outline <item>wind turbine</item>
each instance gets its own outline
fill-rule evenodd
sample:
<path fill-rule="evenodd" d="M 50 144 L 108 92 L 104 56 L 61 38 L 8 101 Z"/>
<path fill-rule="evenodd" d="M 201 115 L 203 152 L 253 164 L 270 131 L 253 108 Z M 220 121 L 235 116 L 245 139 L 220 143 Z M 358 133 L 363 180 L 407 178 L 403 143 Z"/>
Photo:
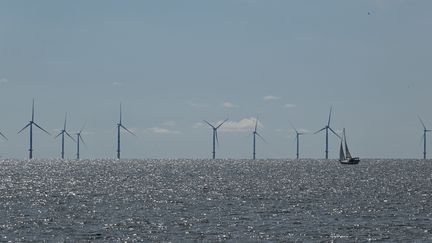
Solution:
<path fill-rule="evenodd" d="M 33 125 L 35 125 L 35 126 L 49 135 L 51 134 L 48 132 L 37 124 L 37 123 L 34 122 L 34 100 L 33 98 L 32 109 L 32 115 L 31 119 L 27 125 L 18 132 L 18 134 L 20 133 L 28 127 L 30 127 L 30 142 L 29 155 L 29 159 L 32 159 L 33 157 Z"/>
<path fill-rule="evenodd" d="M 80 140 L 85 146 L 85 143 L 81 135 L 82 132 L 86 124 L 85 122 L 83 126 L 81 129 L 77 134 L 76 132 L 77 138 L 76 140 L 77 144 L 77 152 L 76 157 L 77 155 L 76 159 L 79 160 L 80 158 Z"/>
<path fill-rule="evenodd" d="M 62 145 L 61 158 L 64 159 L 64 142 L 65 134 L 71 139 L 75 142 L 74 138 L 66 131 L 67 114 L 66 113 L 65 118 L 63 130 L 61 130 L 59 134 L 54 137 L 56 138 L 61 135 L 62 135 Z"/>
<path fill-rule="evenodd" d="M 257 159 L 256 158 L 256 136 L 260 137 L 265 143 L 265 139 L 257 132 L 258 122 L 258 118 L 256 118 L 255 127 L 254 131 L 253 132 L 253 160 Z"/>
<path fill-rule="evenodd" d="M 137 136 L 129 130 L 124 126 L 123 127 L 122 120 L 122 107 L 120 102 L 120 116 L 119 123 L 117 125 L 117 159 L 120 159 L 120 149 L 121 139 L 120 134 L 121 128 L 122 128 L 131 134 L 135 136 Z"/>
<path fill-rule="evenodd" d="M 304 132 L 300 132 L 296 129 L 292 123 L 291 124 L 291 125 L 294 130 L 296 134 L 296 158 L 299 159 L 299 138 L 300 136 L 305 134 Z"/>
<path fill-rule="evenodd" d="M 332 108 L 331 106 L 330 110 L 328 122 L 325 127 L 321 129 L 314 133 L 315 134 L 316 134 L 324 130 L 325 130 L 326 134 L 326 146 L 325 155 L 325 159 L 328 159 L 328 137 L 329 133 L 328 130 L 329 130 L 338 137 L 341 138 L 330 126 L 331 116 L 332 112 Z"/>
<path fill-rule="evenodd" d="M 213 130 L 213 146 L 212 159 L 215 159 L 215 153 L 216 145 L 215 147 L 216 141 L 218 145 L 219 144 L 217 132 L 217 128 L 218 129 L 229 119 L 225 119 L 224 121 L 217 126 L 216 127 L 209 123 L 208 121 L 204 120 L 204 122 L 208 124 Z"/>
<path fill-rule="evenodd" d="M 426 136 L 427 132 L 431 132 L 432 130 L 427 129 L 425 125 L 419 115 L 418 117 L 424 129 L 423 132 L 423 139 L 424 145 L 423 143 L 424 148 L 423 155 L 423 159 L 426 159 Z"/>

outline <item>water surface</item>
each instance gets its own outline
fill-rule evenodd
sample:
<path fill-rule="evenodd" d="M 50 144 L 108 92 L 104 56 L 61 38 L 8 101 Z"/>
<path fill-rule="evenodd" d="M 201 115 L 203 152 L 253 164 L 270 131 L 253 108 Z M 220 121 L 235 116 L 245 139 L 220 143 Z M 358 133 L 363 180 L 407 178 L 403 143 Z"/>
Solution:
<path fill-rule="evenodd" d="M 306 160 L 214 160 L 84 160 L 80 161 L 36 160 L 31 161 L 3 160 L 0 164 L 0 225 L 1 241 L 174 241 L 334 241 L 432 241 L 431 216 L 432 161 L 412 160 L 365 160 L 356 165 L 341 165 L 336 161 Z"/>

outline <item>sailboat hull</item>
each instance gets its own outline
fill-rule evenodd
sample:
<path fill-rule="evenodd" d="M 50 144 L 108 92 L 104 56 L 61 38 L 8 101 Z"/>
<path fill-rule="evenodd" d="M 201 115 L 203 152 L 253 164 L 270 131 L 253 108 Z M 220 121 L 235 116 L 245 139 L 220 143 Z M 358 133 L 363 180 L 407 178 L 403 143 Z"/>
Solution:
<path fill-rule="evenodd" d="M 343 160 L 339 160 L 341 164 L 358 164 L 360 161 L 359 157 L 354 157 L 356 158 L 351 158 Z"/>

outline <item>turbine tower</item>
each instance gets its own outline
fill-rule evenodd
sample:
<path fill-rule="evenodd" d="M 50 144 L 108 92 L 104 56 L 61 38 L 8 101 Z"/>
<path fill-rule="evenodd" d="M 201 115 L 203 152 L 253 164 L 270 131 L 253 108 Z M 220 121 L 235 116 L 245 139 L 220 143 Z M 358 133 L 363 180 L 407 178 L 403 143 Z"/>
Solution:
<path fill-rule="evenodd" d="M 34 100 L 33 98 L 32 109 L 32 115 L 31 119 L 27 125 L 18 132 L 18 134 L 20 133 L 28 127 L 30 127 L 30 142 L 29 155 L 29 159 L 32 159 L 33 157 L 33 125 L 35 126 L 49 135 L 51 134 L 48 132 L 36 123 L 34 121 Z"/>
<path fill-rule="evenodd" d="M 328 122 L 325 127 L 321 129 L 314 133 L 315 134 L 316 134 L 324 130 L 325 130 L 326 134 L 326 142 L 325 155 L 325 159 L 328 159 L 328 140 L 329 130 L 338 137 L 341 138 L 330 126 L 331 116 L 332 112 L 332 108 L 331 106 L 330 110 Z"/>
<path fill-rule="evenodd" d="M 426 140 L 426 136 L 427 132 L 431 132 L 432 130 L 427 129 L 425 125 L 419 115 L 418 117 L 422 125 L 424 130 L 423 131 L 423 140 L 424 144 L 423 145 L 424 149 L 423 154 L 423 159 L 426 159 L 426 148 L 427 148 L 426 144 L 427 144 Z"/>
<path fill-rule="evenodd" d="M 117 125 L 117 159 L 120 159 L 120 150 L 121 138 L 120 134 L 121 128 L 122 128 L 131 134 L 135 136 L 137 136 L 129 130 L 124 126 L 123 127 L 122 120 L 122 107 L 120 102 L 120 116 L 119 123 Z"/>
<path fill-rule="evenodd" d="M 63 130 L 61 130 L 59 134 L 54 137 L 56 138 L 61 135 L 62 135 L 62 144 L 61 148 L 62 148 L 61 154 L 61 158 L 64 159 L 64 142 L 65 134 L 71 139 L 75 142 L 74 138 L 66 131 L 67 114 L 66 113 L 65 118 Z"/>
<path fill-rule="evenodd" d="M 229 119 L 225 119 L 224 121 L 217 126 L 216 127 L 209 123 L 208 121 L 204 120 L 204 122 L 208 124 L 213 130 L 213 146 L 212 159 L 215 159 L 215 155 L 216 151 L 215 153 L 216 145 L 215 147 L 216 141 L 218 145 L 219 144 L 217 132 L 217 128 L 218 129 Z"/>
<path fill-rule="evenodd" d="M 76 159 L 79 160 L 80 158 L 80 141 L 85 145 L 86 145 L 81 135 L 82 132 L 86 124 L 85 122 L 83 126 L 81 129 L 77 134 L 76 132 L 77 137 L 77 141 L 76 139 L 77 145 L 77 150 Z"/>
<path fill-rule="evenodd" d="M 296 129 L 292 123 L 291 124 L 291 125 L 294 130 L 296 134 L 296 158 L 299 159 L 299 138 L 300 136 L 305 134 L 304 132 L 300 132 Z"/>
<path fill-rule="evenodd" d="M 256 158 L 256 136 L 260 137 L 265 143 L 265 139 L 257 132 L 258 122 L 258 118 L 256 118 L 255 127 L 254 131 L 253 132 L 253 160 L 257 159 Z"/>

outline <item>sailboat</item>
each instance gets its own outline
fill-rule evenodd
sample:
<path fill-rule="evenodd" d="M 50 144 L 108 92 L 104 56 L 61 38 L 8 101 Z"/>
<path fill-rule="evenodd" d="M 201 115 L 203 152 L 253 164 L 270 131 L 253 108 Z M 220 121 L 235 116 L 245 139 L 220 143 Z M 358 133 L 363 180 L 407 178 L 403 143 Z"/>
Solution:
<path fill-rule="evenodd" d="M 339 160 L 341 164 L 358 164 L 360 161 L 359 157 L 352 157 L 349 151 L 347 144 L 345 132 L 345 127 L 343 130 L 343 136 L 341 140 L 340 149 L 340 158 Z M 345 153 L 344 150 L 343 146 L 344 147 L 345 145 Z M 344 142 L 344 146 L 343 145 Z"/>

